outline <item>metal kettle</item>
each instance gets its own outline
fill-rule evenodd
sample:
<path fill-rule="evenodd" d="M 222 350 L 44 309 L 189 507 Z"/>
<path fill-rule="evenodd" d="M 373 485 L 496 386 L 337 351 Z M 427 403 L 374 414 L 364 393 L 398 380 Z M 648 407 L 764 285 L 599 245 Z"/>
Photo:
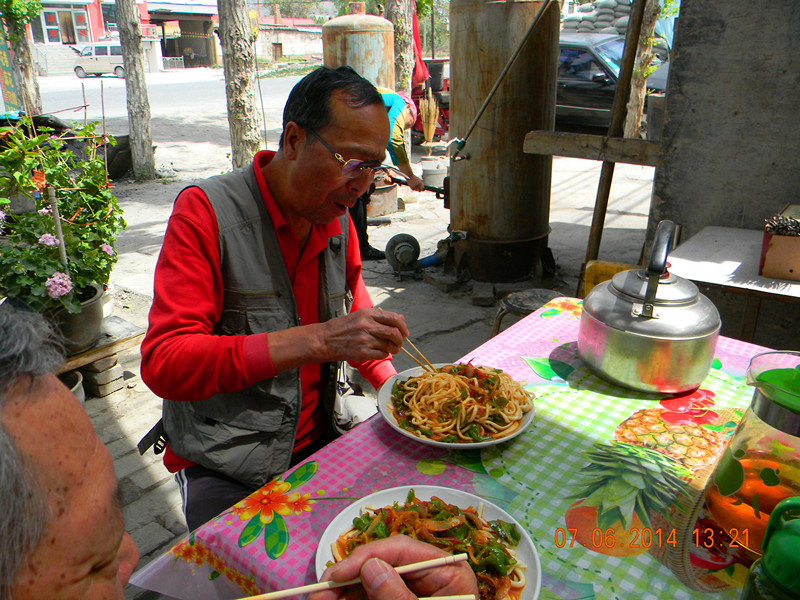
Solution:
<path fill-rule="evenodd" d="M 708 374 L 712 363 L 721 324 L 719 313 L 711 301 L 699 292 L 695 283 L 667 272 L 667 259 L 675 228 L 674 222 L 664 220 L 659 223 L 647 268 L 621 272 L 592 289 L 584 300 L 578 339 L 578 354 L 590 369 L 611 382 L 639 391 L 665 393 L 678 393 L 696 389 Z"/>

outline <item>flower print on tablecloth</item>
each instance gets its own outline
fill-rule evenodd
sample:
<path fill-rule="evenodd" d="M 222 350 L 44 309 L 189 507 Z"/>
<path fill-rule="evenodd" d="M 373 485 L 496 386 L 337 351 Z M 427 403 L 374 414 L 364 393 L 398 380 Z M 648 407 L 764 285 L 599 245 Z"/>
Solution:
<path fill-rule="evenodd" d="M 543 307 L 545 309 L 538 315 L 542 318 L 548 318 L 556 316 L 562 313 L 566 313 L 576 319 L 580 319 L 582 311 L 583 300 L 572 298 L 563 297 L 554 299 L 550 301 Z"/>
<path fill-rule="evenodd" d="M 239 536 L 238 543 L 239 547 L 247 546 L 263 536 L 265 553 L 272 559 L 280 557 L 288 548 L 290 536 L 289 529 L 285 517 L 294 514 L 298 516 L 311 511 L 316 501 L 310 499 L 310 493 L 289 492 L 310 480 L 318 470 L 317 462 L 311 461 L 299 467 L 287 476 L 285 480 L 275 479 L 233 506 L 230 510 L 219 515 L 214 521 L 226 520 L 230 524 L 230 517 L 234 516 L 246 523 Z"/>
<path fill-rule="evenodd" d="M 209 577 L 210 581 L 222 575 L 231 582 L 235 584 L 249 596 L 256 595 L 261 592 L 252 575 L 245 575 L 228 566 L 221 558 L 217 556 L 192 533 L 188 538 L 178 543 L 169 550 L 169 554 L 173 555 L 176 560 L 180 559 L 188 563 L 192 563 L 200 567 L 208 564 L 211 571 Z"/>
<path fill-rule="evenodd" d="M 284 479 L 278 478 L 270 482 L 197 530 L 187 539 L 173 547 L 169 552 L 174 557 L 199 566 L 208 565 L 212 569 L 208 578 L 212 580 L 222 575 L 249 595 L 262 593 L 254 576 L 250 574 L 243 574 L 226 562 L 225 558 L 203 543 L 206 537 L 213 539 L 208 530 L 220 527 L 238 532 L 238 546 L 242 548 L 263 539 L 263 550 L 269 558 L 276 559 L 283 555 L 289 547 L 290 529 L 287 520 L 292 517 L 302 517 L 311 513 L 317 500 L 310 499 L 311 494 L 292 491 L 311 480 L 318 471 L 318 462 L 310 461 L 298 467 Z"/>

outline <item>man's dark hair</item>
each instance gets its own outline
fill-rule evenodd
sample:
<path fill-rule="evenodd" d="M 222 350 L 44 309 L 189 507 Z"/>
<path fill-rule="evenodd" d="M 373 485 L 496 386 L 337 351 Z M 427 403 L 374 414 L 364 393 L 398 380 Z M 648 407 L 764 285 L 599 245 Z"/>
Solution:
<path fill-rule="evenodd" d="M 353 109 L 372 104 L 383 104 L 382 97 L 373 84 L 348 66 L 333 68 L 323 66 L 314 70 L 297 83 L 290 93 L 284 109 L 283 118 L 283 128 L 284 132 L 288 123 L 293 121 L 302 127 L 318 131 L 326 126 L 330 121 L 330 100 L 334 92 L 341 91 L 347 104 Z M 280 139 L 280 147 L 283 147 L 283 132 Z"/>

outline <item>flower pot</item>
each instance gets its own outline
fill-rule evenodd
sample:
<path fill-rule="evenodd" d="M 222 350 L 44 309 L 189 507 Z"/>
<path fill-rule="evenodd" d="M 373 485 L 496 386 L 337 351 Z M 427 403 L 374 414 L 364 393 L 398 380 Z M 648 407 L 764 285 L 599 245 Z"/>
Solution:
<path fill-rule="evenodd" d="M 21 191 L 17 191 L 9 195 L 9 200 L 10 202 L 7 209 L 10 214 L 21 214 L 35 211 L 36 209 L 35 198 L 30 194 Z"/>
<path fill-rule="evenodd" d="M 73 394 L 78 399 L 79 403 L 83 405 L 85 401 L 85 392 L 82 383 L 83 378 L 81 372 L 77 370 L 70 371 L 59 376 L 59 378 L 66 387 L 68 387 Z"/>
<path fill-rule="evenodd" d="M 81 311 L 77 313 L 71 313 L 62 308 L 51 315 L 51 321 L 64 338 L 64 349 L 68 356 L 78 354 L 88 349 L 96 342 L 100 335 L 103 317 L 103 307 L 101 301 L 104 289 L 98 285 L 92 285 L 94 295 L 81 303 Z"/>

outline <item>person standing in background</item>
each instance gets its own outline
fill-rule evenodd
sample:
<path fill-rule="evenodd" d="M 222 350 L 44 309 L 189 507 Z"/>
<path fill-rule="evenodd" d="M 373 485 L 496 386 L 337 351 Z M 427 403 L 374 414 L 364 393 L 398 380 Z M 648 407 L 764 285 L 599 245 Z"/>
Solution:
<path fill-rule="evenodd" d="M 417 108 L 411 99 L 406 94 L 379 87 L 377 88 L 381 95 L 388 114 L 391 130 L 391 136 L 387 149 L 390 159 L 407 180 L 403 183 L 415 191 L 424 191 L 424 182 L 413 173 L 405 144 L 404 133 L 413 126 L 417 119 Z M 375 188 L 374 184 L 365 194 L 358 198 L 354 206 L 349 210 L 357 232 L 362 260 L 379 260 L 385 258 L 385 253 L 369 244 L 367 229 L 367 206 L 370 201 L 370 197 Z"/>

